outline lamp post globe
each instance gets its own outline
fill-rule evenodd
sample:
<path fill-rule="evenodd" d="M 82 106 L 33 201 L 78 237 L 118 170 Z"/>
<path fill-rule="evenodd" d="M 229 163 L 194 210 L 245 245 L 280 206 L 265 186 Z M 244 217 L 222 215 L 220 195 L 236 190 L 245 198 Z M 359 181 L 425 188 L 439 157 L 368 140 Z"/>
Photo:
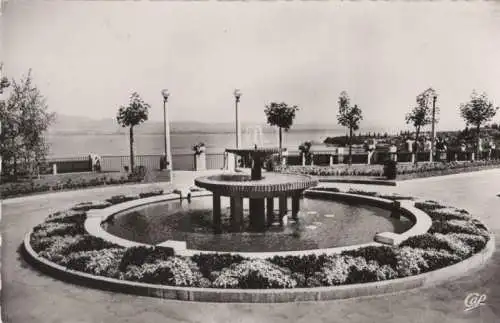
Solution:
<path fill-rule="evenodd" d="M 168 96 L 169 98 L 170 94 L 168 90 L 169 89 L 163 89 L 161 92 L 162 96 L 164 100 L 164 102 L 167 102 L 168 100 Z"/>
<path fill-rule="evenodd" d="M 235 89 L 233 93 L 234 96 L 236 100 L 236 102 L 239 102 L 240 100 L 240 98 L 242 95 L 241 91 L 239 89 Z"/>

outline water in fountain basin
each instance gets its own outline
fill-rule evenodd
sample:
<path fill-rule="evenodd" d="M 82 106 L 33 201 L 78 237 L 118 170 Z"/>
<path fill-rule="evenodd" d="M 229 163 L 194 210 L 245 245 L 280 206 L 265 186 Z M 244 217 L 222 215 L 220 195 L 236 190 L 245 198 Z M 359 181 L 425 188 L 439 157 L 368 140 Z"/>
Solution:
<path fill-rule="evenodd" d="M 403 220 L 399 221 L 390 217 L 390 211 L 380 209 L 375 207 L 354 205 L 306 198 L 302 200 L 302 211 L 298 223 L 289 223 L 285 226 L 270 226 L 265 233 L 252 233 L 248 232 L 236 233 L 230 232 L 228 201 L 223 198 L 222 205 L 223 234 L 213 234 L 212 227 L 212 204 L 211 197 L 194 198 L 191 203 L 175 201 L 154 204 L 129 210 L 115 216 L 114 223 L 106 225 L 105 230 L 120 237 L 138 242 L 154 244 L 170 239 L 187 241 L 188 248 L 224 252 L 234 251 L 249 252 L 256 252 L 298 250 L 335 247 L 363 243 L 372 242 L 375 234 L 384 231 L 403 232 L 411 227 L 411 222 Z M 248 212 L 245 212 L 245 225 L 248 229 Z M 336 214 L 333 219 L 323 215 L 332 213 Z M 244 209 L 249 209 L 247 204 Z"/>

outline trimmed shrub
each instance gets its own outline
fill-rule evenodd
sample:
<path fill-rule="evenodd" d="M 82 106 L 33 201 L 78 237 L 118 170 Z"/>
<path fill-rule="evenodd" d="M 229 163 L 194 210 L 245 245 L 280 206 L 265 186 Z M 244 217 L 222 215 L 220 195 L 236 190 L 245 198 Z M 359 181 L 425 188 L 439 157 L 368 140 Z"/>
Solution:
<path fill-rule="evenodd" d="M 195 266 L 191 261 L 177 257 L 171 257 L 166 260 L 159 260 L 152 263 L 144 263 L 140 266 L 132 265 L 128 267 L 126 272 L 119 275 L 124 279 L 134 281 L 139 281 L 147 283 L 168 285 L 175 286 L 197 286 L 202 276 L 198 271 L 194 270 Z"/>
<path fill-rule="evenodd" d="M 444 206 L 439 204 L 438 202 L 430 200 L 427 200 L 423 202 L 419 201 L 420 202 L 415 202 L 414 206 L 419 209 L 420 209 L 425 212 L 428 212 L 437 209 L 447 208 Z"/>
<path fill-rule="evenodd" d="M 377 194 L 377 197 L 385 199 L 397 201 L 398 200 L 411 200 L 415 199 L 413 197 L 400 195 L 396 193 L 391 193 L 393 194 Z"/>
<path fill-rule="evenodd" d="M 369 247 L 364 247 L 353 250 L 348 250 L 341 253 L 342 256 L 349 256 L 354 258 L 358 257 L 362 257 L 368 261 L 377 261 L 381 266 L 388 265 L 394 268 L 397 264 L 395 248 L 384 246 L 367 246 Z"/>
<path fill-rule="evenodd" d="M 30 238 L 30 244 L 33 250 L 38 253 L 45 250 L 51 246 L 54 242 L 54 241 L 53 237 L 36 237 L 36 238 L 32 235 Z"/>
<path fill-rule="evenodd" d="M 221 272 L 215 280 L 212 285 L 217 288 L 231 288 L 254 289 L 285 288 L 292 288 L 297 286 L 297 282 L 290 276 L 290 272 L 283 268 L 261 259 L 254 259 L 250 260 L 245 260 L 240 263 L 224 269 Z"/>
<path fill-rule="evenodd" d="M 194 263 L 196 263 L 204 277 L 210 277 L 212 272 L 219 272 L 225 268 L 229 267 L 233 264 L 237 264 L 243 261 L 245 259 L 238 255 L 234 255 L 227 253 L 215 254 L 197 254 L 192 256 L 191 258 Z"/>
<path fill-rule="evenodd" d="M 69 269 L 80 271 L 95 275 L 111 277 L 117 278 L 119 273 L 118 266 L 120 260 L 124 252 L 124 248 L 111 248 L 113 249 L 96 250 L 82 251 L 70 254 L 59 262 L 60 264 L 65 266 Z"/>
<path fill-rule="evenodd" d="M 297 272 L 293 272 L 291 275 L 291 278 L 297 282 L 297 286 L 295 287 L 307 287 L 306 283 L 308 278 L 302 273 Z"/>
<path fill-rule="evenodd" d="M 290 269 L 292 273 L 301 273 L 307 278 L 311 276 L 316 272 L 320 271 L 324 264 L 327 260 L 327 256 L 323 255 L 307 255 L 305 256 L 289 256 L 283 257 L 279 256 L 275 256 L 269 259 L 270 262 L 278 266 Z"/>
<path fill-rule="evenodd" d="M 364 261 L 359 261 L 350 267 L 350 271 L 348 276 L 346 280 L 346 284 L 352 284 L 372 282 L 376 281 L 393 279 L 397 277 L 398 273 L 390 266 L 386 265 L 380 267 L 377 262 L 373 261 L 368 262 Z M 358 259 L 364 259 L 363 257 Z"/>
<path fill-rule="evenodd" d="M 126 249 L 122 258 L 119 265 L 119 271 L 126 271 L 128 266 L 140 266 L 146 263 L 152 263 L 158 260 L 166 260 L 173 256 L 174 256 L 174 251 L 170 248 L 157 246 L 153 247 L 145 246 L 135 246 Z"/>
<path fill-rule="evenodd" d="M 305 287 L 318 287 L 323 286 L 322 280 L 323 278 L 323 273 L 321 272 L 317 272 L 312 276 L 308 277 L 306 280 Z"/>
<path fill-rule="evenodd" d="M 45 223 L 64 223 L 83 224 L 86 219 L 86 212 L 83 211 L 67 210 L 68 211 L 58 212 L 50 215 L 45 221 Z"/>
<path fill-rule="evenodd" d="M 333 255 L 335 256 L 330 256 L 328 260 L 325 264 L 320 272 L 316 273 L 315 277 L 324 285 L 329 286 L 344 284 L 346 281 L 350 272 L 350 268 L 352 263 L 347 260 L 353 257 L 345 256 Z"/>
<path fill-rule="evenodd" d="M 86 234 L 81 237 L 81 239 L 70 245 L 61 253 L 66 255 L 72 253 L 86 251 L 99 251 L 104 249 L 115 248 L 122 248 L 115 244 L 106 241 L 101 238 Z"/>
<path fill-rule="evenodd" d="M 82 237 L 80 234 L 75 236 L 53 236 L 49 238 L 51 240 L 47 247 L 42 251 L 38 252 L 40 256 L 52 261 L 58 262 L 64 258 L 64 254 L 66 249 L 72 245 L 78 242 Z"/>
<path fill-rule="evenodd" d="M 471 219 L 469 215 L 458 210 L 453 208 L 446 207 L 444 208 L 440 208 L 436 209 L 428 210 L 426 212 L 434 221 L 438 221 L 459 220 L 465 220 L 469 221 Z"/>
<path fill-rule="evenodd" d="M 371 196 L 377 196 L 378 194 L 377 192 L 373 192 L 360 190 L 352 189 L 353 188 L 349 189 L 347 193 L 360 195 Z"/>
<path fill-rule="evenodd" d="M 402 242 L 399 246 L 402 248 L 404 247 L 408 247 L 422 249 L 430 249 L 445 250 L 453 253 L 453 250 L 447 242 L 440 239 L 433 235 L 434 234 L 426 233 L 424 234 L 411 237 Z"/>
<path fill-rule="evenodd" d="M 397 251 L 396 257 L 398 262 L 397 263 L 396 270 L 400 276 L 405 277 L 419 274 L 428 270 L 429 266 L 426 260 L 423 255 L 424 254 L 424 250 L 416 248 L 404 247 Z"/>
<path fill-rule="evenodd" d="M 105 200 L 113 205 L 130 201 L 137 199 L 138 197 L 122 195 L 116 195 L 109 198 Z"/>
<path fill-rule="evenodd" d="M 438 239 L 448 244 L 451 250 L 452 254 L 456 255 L 464 259 L 471 255 L 473 251 L 473 248 L 472 248 L 461 240 L 455 236 L 451 235 L 452 234 L 448 235 L 437 233 L 433 235 Z"/>
<path fill-rule="evenodd" d="M 427 263 L 428 267 L 427 271 L 435 270 L 446 267 L 459 262 L 461 258 L 448 252 L 449 251 L 430 249 L 425 249 L 422 254 L 423 257 Z"/>
<path fill-rule="evenodd" d="M 32 235 L 39 238 L 45 237 L 56 236 L 70 236 L 81 235 L 85 233 L 83 222 L 81 223 L 66 223 L 50 222 L 46 222 L 41 224 L 34 227 Z"/>
<path fill-rule="evenodd" d="M 111 206 L 111 203 L 107 202 L 104 202 L 99 201 L 95 202 L 83 202 L 78 204 L 73 207 L 72 206 L 72 210 L 77 211 L 87 211 L 93 209 L 102 209 Z"/>
<path fill-rule="evenodd" d="M 149 191 L 151 192 L 145 192 L 139 193 L 139 197 L 141 198 L 145 198 L 154 196 L 158 196 L 163 194 L 163 190 L 159 189 L 160 190 Z"/>
<path fill-rule="evenodd" d="M 488 236 L 488 232 L 484 230 L 478 228 L 475 224 L 470 221 L 456 220 L 450 220 L 448 221 L 444 221 L 442 222 L 438 221 L 434 221 L 430 229 L 429 228 L 429 233 L 439 233 L 443 234 L 454 233 L 462 233 L 466 234 L 480 236 L 484 236 L 482 237 Z"/>

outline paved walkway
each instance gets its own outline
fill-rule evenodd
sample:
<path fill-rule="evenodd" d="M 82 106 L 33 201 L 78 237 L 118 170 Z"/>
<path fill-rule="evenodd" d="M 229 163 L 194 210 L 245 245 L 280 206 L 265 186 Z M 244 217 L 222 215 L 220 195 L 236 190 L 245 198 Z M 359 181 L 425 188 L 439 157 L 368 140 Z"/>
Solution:
<path fill-rule="evenodd" d="M 140 192 L 144 188 L 130 187 L 113 187 L 4 201 L 1 227 L 3 244 L 2 314 L 3 322 L 17 322 L 21 323 L 78 322 L 201 322 L 205 323 L 218 322 L 326 322 L 440 322 L 500 322 L 500 252 L 495 252 L 492 261 L 480 271 L 436 287 L 407 291 L 394 294 L 354 299 L 308 303 L 268 304 L 236 304 L 202 303 L 174 301 L 105 292 L 69 284 L 51 278 L 35 271 L 20 259 L 17 250 L 26 232 L 45 218 L 48 213 L 81 201 L 100 199 L 122 192 L 129 193 Z M 401 182 L 397 187 L 370 186 L 349 184 L 330 184 L 342 188 L 350 187 L 389 192 L 396 192 L 440 200 L 472 211 L 484 221 L 496 234 L 498 251 L 500 247 L 500 198 L 495 196 L 500 192 L 500 169 L 483 172 Z M 483 293 L 487 295 L 486 305 L 464 313 L 464 298 L 471 292 Z M 194 175 L 187 173 L 177 173 L 174 182 L 187 185 Z"/>

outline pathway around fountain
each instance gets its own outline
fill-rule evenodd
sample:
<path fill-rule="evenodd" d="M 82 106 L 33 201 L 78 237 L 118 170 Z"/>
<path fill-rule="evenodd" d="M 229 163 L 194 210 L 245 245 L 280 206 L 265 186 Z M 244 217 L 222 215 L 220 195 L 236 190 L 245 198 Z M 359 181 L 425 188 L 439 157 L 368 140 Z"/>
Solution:
<path fill-rule="evenodd" d="M 142 190 L 128 186 L 108 189 L 104 192 L 98 190 L 73 192 L 69 196 L 65 194 L 54 194 L 50 198 L 25 200 L 21 203 L 9 201 L 3 205 L 2 231 L 3 245 L 2 318 L 4 322 L 28 323 L 71 322 L 199 322 L 207 323 L 216 322 L 329 322 L 478 322 L 491 323 L 500 321 L 500 253 L 496 251 L 490 263 L 480 271 L 439 286 L 387 295 L 344 300 L 309 303 L 267 304 L 240 304 L 196 303 L 173 301 L 105 292 L 64 283 L 39 273 L 20 260 L 16 251 L 26 232 L 45 218 L 48 213 L 81 201 L 99 199 L 125 191 L 132 193 Z M 500 242 L 500 221 L 498 214 L 500 199 L 496 195 L 500 190 L 500 169 L 442 178 L 402 182 L 396 187 L 349 185 L 342 186 L 373 191 L 398 192 L 443 201 L 469 210 L 484 221 L 495 235 L 498 251 Z M 464 313 L 464 298 L 471 292 L 487 294 L 486 305 Z"/>

